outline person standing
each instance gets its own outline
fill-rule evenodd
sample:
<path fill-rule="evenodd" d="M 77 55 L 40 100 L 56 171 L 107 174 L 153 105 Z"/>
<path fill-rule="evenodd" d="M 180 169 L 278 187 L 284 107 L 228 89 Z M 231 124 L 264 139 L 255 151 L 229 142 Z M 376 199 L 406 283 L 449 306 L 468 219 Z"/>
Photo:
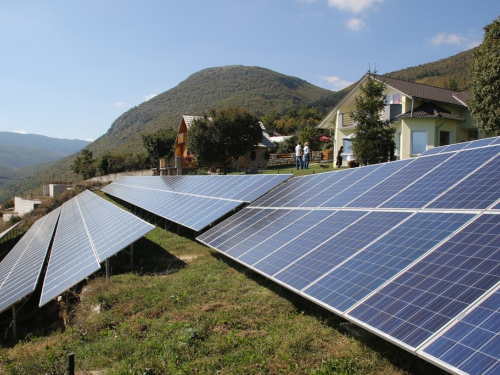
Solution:
<path fill-rule="evenodd" d="M 341 146 L 338 152 L 336 160 L 336 167 L 339 168 L 341 167 L 342 163 L 342 155 L 341 155 L 343 152 L 343 146 Z"/>
<path fill-rule="evenodd" d="M 303 170 L 303 166 L 302 157 L 303 153 L 301 145 L 301 142 L 298 142 L 297 146 L 295 147 L 296 161 L 296 169 L 299 170 L 299 165 L 301 170 L 302 168 Z"/>
<path fill-rule="evenodd" d="M 310 157 L 310 149 L 307 142 L 304 143 L 303 156 L 303 165 L 304 169 L 308 169 Z"/>

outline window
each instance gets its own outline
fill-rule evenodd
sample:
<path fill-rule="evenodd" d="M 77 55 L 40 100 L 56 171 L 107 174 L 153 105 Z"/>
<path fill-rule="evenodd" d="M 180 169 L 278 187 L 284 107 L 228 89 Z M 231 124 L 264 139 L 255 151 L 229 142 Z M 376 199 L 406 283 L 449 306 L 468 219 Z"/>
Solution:
<path fill-rule="evenodd" d="M 448 131 L 440 131 L 439 136 L 439 146 L 449 145 L 450 143 L 450 132 Z"/>
<path fill-rule="evenodd" d="M 348 154 L 353 152 L 351 150 L 352 142 L 348 140 L 343 140 L 343 145 L 344 153 Z"/>
<path fill-rule="evenodd" d="M 401 157 L 401 132 L 397 132 L 396 134 L 395 143 L 396 143 L 395 148 L 395 156 Z"/>
<path fill-rule="evenodd" d="M 427 139 L 428 139 L 426 130 L 422 130 L 424 131 L 412 131 L 411 142 L 412 149 L 411 150 L 411 154 L 413 155 L 417 155 L 422 153 L 426 151 L 427 147 Z"/>
<path fill-rule="evenodd" d="M 400 104 L 400 97 L 401 97 L 399 93 L 398 94 L 394 94 L 393 97 L 392 104 Z"/>

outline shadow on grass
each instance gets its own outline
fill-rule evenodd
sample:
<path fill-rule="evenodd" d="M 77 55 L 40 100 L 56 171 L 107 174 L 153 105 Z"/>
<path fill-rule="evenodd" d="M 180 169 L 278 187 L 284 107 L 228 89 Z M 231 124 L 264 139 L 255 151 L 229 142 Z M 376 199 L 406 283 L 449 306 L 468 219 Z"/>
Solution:
<path fill-rule="evenodd" d="M 134 272 L 140 274 L 159 274 L 174 273 L 185 267 L 186 263 L 169 252 L 154 242 L 144 237 L 134 243 L 133 250 L 133 261 L 131 265 L 130 248 L 125 249 L 114 256 L 110 258 L 110 263 L 111 275 L 124 274 L 122 273 Z M 97 274 L 99 276 L 105 276 L 105 267 L 103 266 Z"/>
<path fill-rule="evenodd" d="M 28 339 L 30 337 L 41 337 L 48 336 L 54 332 L 64 330 L 66 317 L 65 292 L 61 297 L 51 301 L 42 307 L 38 307 L 41 293 L 42 283 L 39 283 L 37 289 L 21 302 L 16 305 L 17 334 L 18 340 L 13 337 L 13 318 L 11 308 L 0 314 L 0 341 L 2 347 L 13 347 L 20 340 Z M 185 262 L 176 257 L 154 242 L 144 237 L 134 243 L 133 256 L 133 262 L 131 266 L 129 248 L 121 251 L 109 259 L 111 276 L 133 272 L 141 275 L 162 274 L 169 274 L 177 272 L 186 266 Z M 87 279 L 94 279 L 100 277 L 106 277 L 106 269 L 103 262 L 100 270 L 71 288 L 68 294 L 69 306 L 73 305 L 79 302 L 82 289 L 88 284 Z"/>
<path fill-rule="evenodd" d="M 254 271 L 214 250 L 211 253 L 213 257 L 224 262 L 231 267 L 257 283 L 290 302 L 299 312 L 313 317 L 323 322 L 340 333 L 344 335 L 352 337 L 383 357 L 396 367 L 410 374 L 419 375 L 444 375 L 448 373 L 443 370 L 407 351 L 349 322 L 345 319 L 329 311 L 324 308 Z"/>

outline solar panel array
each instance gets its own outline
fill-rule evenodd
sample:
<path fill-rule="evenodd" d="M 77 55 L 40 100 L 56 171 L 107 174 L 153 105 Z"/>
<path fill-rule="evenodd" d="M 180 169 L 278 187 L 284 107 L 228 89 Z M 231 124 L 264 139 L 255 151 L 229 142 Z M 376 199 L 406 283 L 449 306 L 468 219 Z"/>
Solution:
<path fill-rule="evenodd" d="M 5 310 L 34 291 L 38 282 L 40 275 L 59 216 L 60 209 L 58 208 L 42 218 L 36 221 L 9 253 L 5 257 L 0 264 L 0 312 Z"/>
<path fill-rule="evenodd" d="M 192 229 L 199 231 L 243 204 L 251 202 L 288 179 L 292 175 L 282 174 L 260 174 L 256 175 L 231 175 L 161 176 L 123 177 L 101 189 L 106 193 L 168 220 Z"/>
<path fill-rule="evenodd" d="M 303 296 L 447 370 L 456 373 L 498 373 L 500 369 L 500 232 L 500 137 L 434 148 L 413 159 L 295 178 L 199 236 L 198 240 Z"/>
<path fill-rule="evenodd" d="M 119 208 L 115 205 L 86 190 L 62 205 L 61 216 L 58 224 L 41 294 L 40 307 L 59 295 L 99 269 L 102 262 L 146 234 L 154 228 L 152 225 Z"/>

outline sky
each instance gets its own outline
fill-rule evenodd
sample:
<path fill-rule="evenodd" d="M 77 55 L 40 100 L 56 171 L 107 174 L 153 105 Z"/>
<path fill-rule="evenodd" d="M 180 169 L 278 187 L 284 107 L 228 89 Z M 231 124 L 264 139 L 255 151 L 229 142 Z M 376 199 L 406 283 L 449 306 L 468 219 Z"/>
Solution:
<path fill-rule="evenodd" d="M 479 45 L 483 41 L 484 28 L 500 15 L 500 0 L 422 0 L 418 1 L 384 0 L 86 0 L 54 0 L 48 1 L 0 0 L 0 131 L 39 134 L 51 137 L 92 141 L 105 134 L 115 120 L 126 111 L 176 86 L 192 74 L 207 68 L 231 65 L 257 66 L 306 80 L 310 83 L 336 92 L 358 80 L 370 69 L 382 74 L 446 58 Z"/>

